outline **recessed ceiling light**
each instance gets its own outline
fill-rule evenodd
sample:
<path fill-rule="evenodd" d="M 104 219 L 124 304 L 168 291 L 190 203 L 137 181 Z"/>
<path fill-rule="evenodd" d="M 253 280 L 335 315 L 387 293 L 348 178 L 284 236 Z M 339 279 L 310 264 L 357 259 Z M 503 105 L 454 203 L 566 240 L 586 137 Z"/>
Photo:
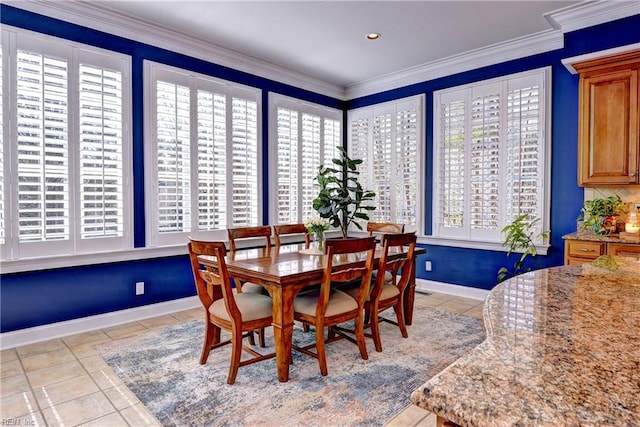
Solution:
<path fill-rule="evenodd" d="M 380 38 L 381 36 L 381 34 L 379 33 L 370 33 L 366 35 L 366 38 L 370 40 L 376 40 Z"/>

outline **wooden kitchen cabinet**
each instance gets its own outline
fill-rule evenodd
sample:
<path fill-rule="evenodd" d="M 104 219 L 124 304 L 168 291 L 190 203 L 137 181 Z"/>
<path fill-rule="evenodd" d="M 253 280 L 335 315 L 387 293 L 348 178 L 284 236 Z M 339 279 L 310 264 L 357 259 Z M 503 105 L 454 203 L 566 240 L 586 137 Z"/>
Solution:
<path fill-rule="evenodd" d="M 591 240 L 580 239 L 573 236 L 565 236 L 564 265 L 571 265 L 592 262 L 601 255 L 622 256 L 640 259 L 640 242 L 630 243 L 624 243 L 617 239 L 608 238 L 607 241 Z"/>
<path fill-rule="evenodd" d="M 565 240 L 565 249 L 564 264 L 567 265 L 581 264 L 582 263 L 591 262 L 600 256 L 606 254 L 606 243 L 602 242 L 582 240 Z"/>
<path fill-rule="evenodd" d="M 615 185 L 631 185 L 640 183 L 638 176 L 640 149 L 640 108 L 639 104 L 640 76 L 640 50 L 611 57 L 582 62 L 572 65 L 580 74 L 578 156 L 578 184 L 585 187 Z"/>
<path fill-rule="evenodd" d="M 640 258 L 640 244 L 634 244 L 612 243 L 607 243 L 607 254 L 614 256 L 622 256 L 634 258 Z"/>

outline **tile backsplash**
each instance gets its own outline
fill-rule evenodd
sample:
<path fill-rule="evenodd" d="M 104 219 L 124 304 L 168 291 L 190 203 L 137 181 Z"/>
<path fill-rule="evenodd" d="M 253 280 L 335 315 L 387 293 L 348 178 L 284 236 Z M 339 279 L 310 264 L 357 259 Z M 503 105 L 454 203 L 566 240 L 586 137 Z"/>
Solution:
<path fill-rule="evenodd" d="M 631 186 L 627 187 L 606 188 L 604 187 L 598 188 L 584 188 L 584 200 L 591 200 L 595 198 L 604 198 L 613 195 L 619 195 L 624 202 L 640 203 L 640 186 Z"/>

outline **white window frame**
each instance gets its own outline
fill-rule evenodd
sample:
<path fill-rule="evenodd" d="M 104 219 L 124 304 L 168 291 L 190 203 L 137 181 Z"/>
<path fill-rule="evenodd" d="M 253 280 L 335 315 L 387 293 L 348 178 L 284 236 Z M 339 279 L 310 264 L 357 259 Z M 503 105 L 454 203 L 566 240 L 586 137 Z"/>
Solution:
<path fill-rule="evenodd" d="M 368 158 L 376 155 L 376 150 L 373 145 L 373 122 L 375 117 L 390 113 L 392 118 L 391 133 L 392 144 L 396 142 L 396 125 L 397 113 L 404 110 L 417 109 L 416 138 L 417 149 L 416 156 L 416 191 L 415 224 L 405 224 L 405 232 L 415 232 L 420 235 L 424 229 L 424 220 L 425 212 L 424 195 L 425 175 L 424 171 L 425 145 L 425 95 L 418 95 L 348 111 L 348 153 L 354 158 L 361 158 L 366 161 L 362 164 L 367 170 L 361 170 L 361 181 L 365 190 L 376 190 L 370 185 L 374 175 L 374 164 Z M 352 129 L 353 123 L 364 119 L 369 120 L 366 155 L 360 152 L 355 152 Z M 395 150 L 391 150 L 391 170 L 397 170 Z M 396 193 L 390 194 L 391 214 L 396 211 L 395 206 L 397 202 L 394 197 Z M 377 221 L 385 221 L 405 223 L 403 219 L 392 216 Z M 373 203 L 377 204 L 378 193 Z M 361 223 L 364 229 L 366 224 Z"/>
<path fill-rule="evenodd" d="M 198 230 L 197 185 L 193 185 L 197 179 L 197 89 L 210 90 L 217 93 L 225 94 L 228 101 L 233 97 L 241 97 L 255 102 L 257 107 L 256 150 L 257 173 L 256 180 L 257 203 L 256 210 L 256 223 L 251 225 L 260 225 L 263 216 L 262 187 L 262 115 L 261 90 L 190 71 L 144 60 L 144 96 L 146 108 L 144 121 L 145 137 L 144 143 L 145 159 L 145 174 L 146 246 L 150 248 L 185 244 L 189 236 L 205 235 L 209 238 L 227 240 L 226 228 L 233 226 L 232 193 L 232 167 L 226 168 L 226 193 L 227 207 L 225 228 L 213 230 Z M 190 148 L 191 182 L 190 186 L 191 230 L 167 233 L 159 233 L 158 202 L 158 192 L 156 118 L 155 90 L 158 79 L 180 84 L 190 87 L 190 129 L 191 141 Z M 231 153 L 232 138 L 231 125 L 231 103 L 227 104 L 227 132 L 226 137 L 227 153 Z M 227 158 L 227 162 L 231 163 L 231 159 Z"/>
<path fill-rule="evenodd" d="M 441 170 L 440 123 L 441 101 L 460 91 L 483 90 L 483 87 L 499 85 L 506 87 L 509 81 L 537 81 L 540 85 L 540 107 L 542 123 L 539 132 L 540 145 L 541 181 L 538 185 L 541 189 L 540 200 L 543 205 L 538 209 L 541 214 L 540 230 L 549 230 L 550 218 L 550 179 L 551 157 L 551 66 L 537 69 L 442 90 L 434 92 L 433 104 L 434 118 L 434 170 L 432 227 L 433 235 L 426 239 L 425 243 L 481 249 L 506 250 L 502 244 L 502 237 L 501 230 L 507 223 L 506 215 L 504 178 L 500 180 L 500 220 L 496 232 L 492 233 L 472 232 L 467 226 L 463 229 L 445 231 L 440 221 L 440 212 L 442 208 L 440 195 L 443 190 L 440 182 Z M 548 242 L 535 242 L 539 253 L 545 254 L 548 247 Z M 504 171 L 505 163 L 505 155 L 500 155 L 500 169 Z M 501 128 L 506 129 L 506 112 L 502 117 Z M 469 200 L 467 197 L 464 210 L 466 216 L 469 212 Z M 469 194 L 469 179 L 465 183 L 465 194 Z M 501 136 L 501 146 L 506 138 L 506 131 Z M 506 89 L 504 89 L 502 95 L 506 96 Z M 470 166 L 466 161 L 467 172 Z M 465 139 L 465 145 L 469 140 Z M 467 124 L 468 130 L 471 125 Z"/>
<path fill-rule="evenodd" d="M 305 114 L 320 117 L 320 147 L 319 145 L 321 163 L 327 166 L 331 166 L 330 160 L 336 156 L 338 152 L 336 146 L 342 146 L 342 136 L 343 112 L 339 110 L 271 92 L 269 96 L 269 148 L 269 177 L 274 181 L 270 183 L 269 194 L 269 217 L 272 224 L 279 224 L 278 189 L 279 184 L 278 169 L 278 109 L 282 108 L 297 112 L 298 122 L 302 124 L 302 116 Z M 297 200 L 303 201 L 303 174 L 301 169 L 306 167 L 302 152 L 302 137 L 303 127 L 299 125 L 297 139 L 298 145 L 297 162 L 299 166 Z M 340 134 L 337 142 L 329 147 L 325 141 L 324 124 L 325 119 L 338 121 Z M 302 205 L 296 206 L 297 218 L 286 223 L 301 223 L 307 220 L 304 216 Z M 318 173 L 316 168 L 306 171 L 314 176 Z"/>
<path fill-rule="evenodd" d="M 126 55 L 62 39 L 4 25 L 1 32 L 3 53 L 2 58 L 3 77 L 2 88 L 3 120 L 2 124 L 3 144 L 4 199 L 5 243 L 0 245 L 0 256 L 6 268 L 21 265 L 20 270 L 33 268 L 44 259 L 55 263 L 56 259 L 79 257 L 89 254 L 113 252 L 133 249 L 132 135 L 130 131 L 131 115 L 131 57 Z M 16 138 L 17 116 L 17 69 L 15 63 L 18 49 L 29 49 L 65 60 L 67 64 L 67 139 L 68 161 L 67 172 L 69 200 L 69 239 L 54 241 L 19 242 L 18 222 L 15 218 L 18 201 L 16 197 L 18 185 L 17 166 L 18 158 Z M 121 236 L 82 238 L 80 233 L 82 201 L 80 197 L 80 146 L 79 113 L 80 109 L 79 88 L 79 67 L 81 63 L 118 70 L 122 75 L 121 113 L 122 135 L 122 194 L 123 220 Z"/>

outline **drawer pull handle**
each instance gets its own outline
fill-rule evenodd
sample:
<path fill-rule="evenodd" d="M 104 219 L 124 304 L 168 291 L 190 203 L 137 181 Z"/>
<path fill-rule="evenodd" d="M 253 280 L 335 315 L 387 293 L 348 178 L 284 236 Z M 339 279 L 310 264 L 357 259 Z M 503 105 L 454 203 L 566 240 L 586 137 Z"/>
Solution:
<path fill-rule="evenodd" d="M 583 252 L 595 252 L 595 250 L 594 249 L 580 248 L 579 250 Z"/>

